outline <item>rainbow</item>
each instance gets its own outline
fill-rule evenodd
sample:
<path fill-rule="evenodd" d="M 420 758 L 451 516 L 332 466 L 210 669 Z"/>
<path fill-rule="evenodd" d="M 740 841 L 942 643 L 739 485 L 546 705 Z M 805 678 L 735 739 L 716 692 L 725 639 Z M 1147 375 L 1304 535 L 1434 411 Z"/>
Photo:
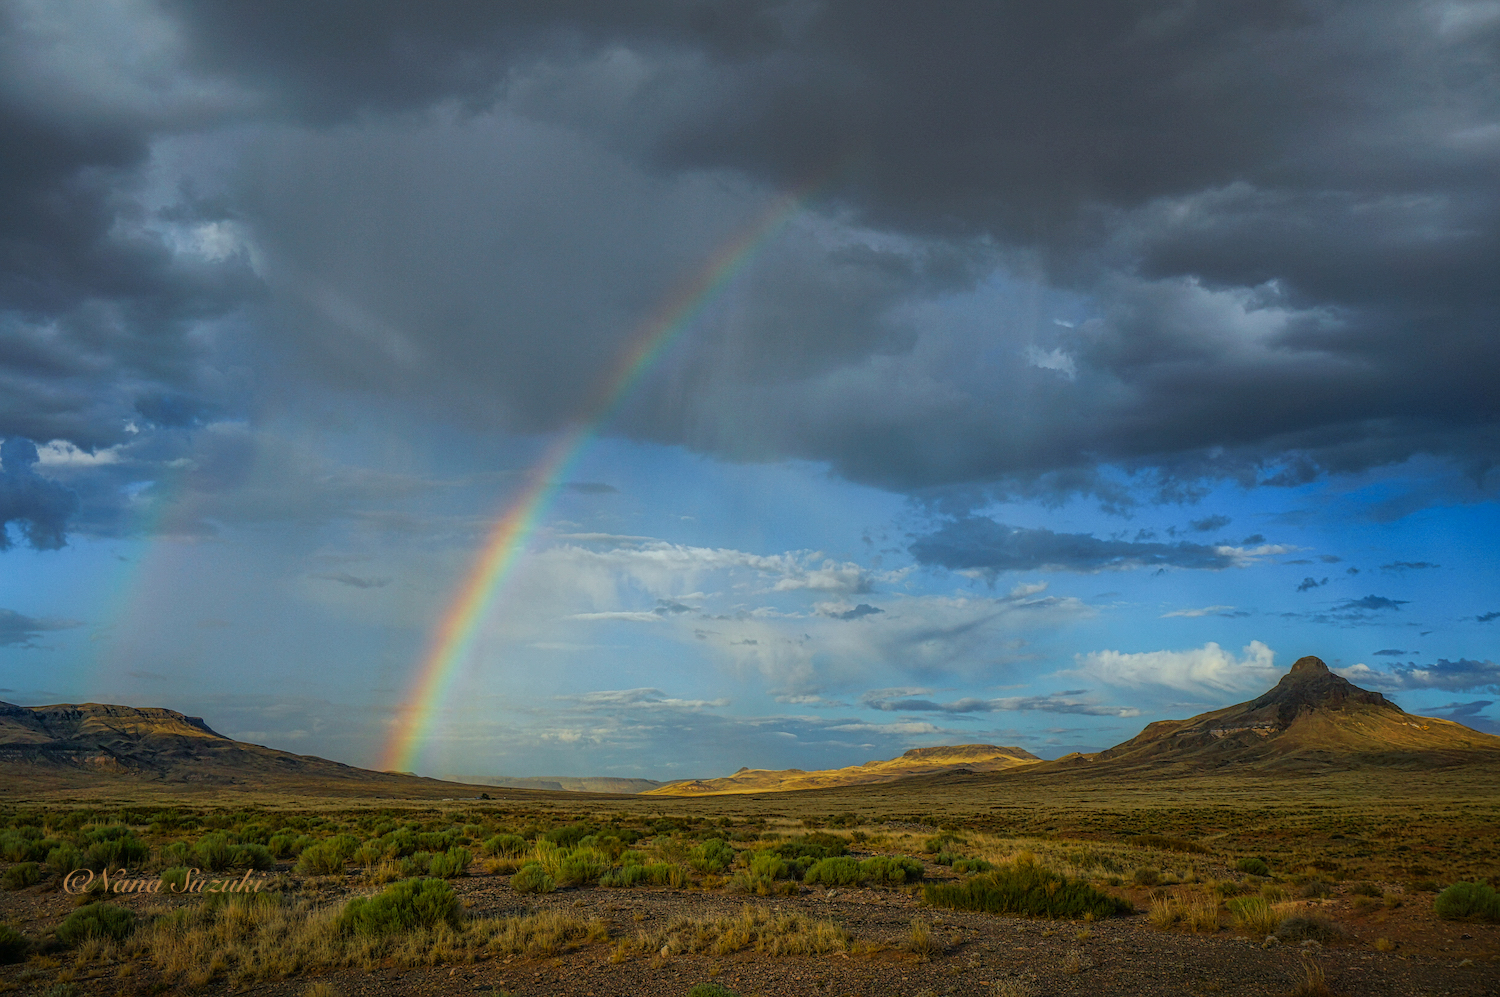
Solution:
<path fill-rule="evenodd" d="M 614 414 L 640 379 L 757 252 L 795 215 L 814 188 L 813 184 L 779 197 L 759 219 L 718 250 L 692 281 L 680 289 L 646 322 L 603 383 L 605 387 L 591 417 L 558 438 L 532 470 L 528 482 L 494 524 L 475 563 L 443 613 L 409 691 L 399 709 L 383 752 L 381 768 L 394 771 L 411 771 L 453 681 L 472 648 L 479 626 L 502 586 L 515 567 L 573 464 Z"/>

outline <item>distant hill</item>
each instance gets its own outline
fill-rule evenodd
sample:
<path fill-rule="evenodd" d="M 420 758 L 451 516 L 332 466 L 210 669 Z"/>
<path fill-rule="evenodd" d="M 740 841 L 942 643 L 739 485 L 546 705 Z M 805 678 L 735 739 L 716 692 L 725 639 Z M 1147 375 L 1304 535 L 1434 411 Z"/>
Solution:
<path fill-rule="evenodd" d="M 1273 689 L 1253 700 L 1186 719 L 1151 722 L 1138 736 L 1096 755 L 1072 755 L 1046 766 L 1088 765 L 1111 769 L 1210 770 L 1226 766 L 1266 770 L 1321 770 L 1359 766 L 1409 766 L 1462 764 L 1475 761 L 1500 761 L 1500 737 L 1479 732 L 1452 721 L 1409 714 L 1379 693 L 1360 688 L 1330 671 L 1320 658 L 1309 656 L 1299 659 Z"/>
<path fill-rule="evenodd" d="M 481 788 L 402 774 L 371 771 L 313 756 L 299 755 L 234 740 L 212 730 L 202 719 L 161 708 L 143 708 L 89 703 L 26 707 L 0 702 L 0 794 L 114 784 L 194 787 L 234 786 L 266 792 L 307 792 L 327 795 L 476 796 Z"/>
<path fill-rule="evenodd" d="M 661 796 L 694 796 L 776 792 L 885 783 L 907 778 L 955 772 L 993 772 L 1041 762 L 1038 757 L 1020 748 L 988 745 L 960 745 L 912 749 L 895 759 L 870 761 L 861 765 L 832 770 L 767 770 L 743 768 L 724 778 L 686 780 L 668 783 L 642 794 Z"/>
<path fill-rule="evenodd" d="M 634 795 L 666 785 L 660 781 L 647 779 L 614 777 L 484 777 L 455 775 L 448 777 L 452 781 L 496 787 L 583 793 L 600 793 Z"/>

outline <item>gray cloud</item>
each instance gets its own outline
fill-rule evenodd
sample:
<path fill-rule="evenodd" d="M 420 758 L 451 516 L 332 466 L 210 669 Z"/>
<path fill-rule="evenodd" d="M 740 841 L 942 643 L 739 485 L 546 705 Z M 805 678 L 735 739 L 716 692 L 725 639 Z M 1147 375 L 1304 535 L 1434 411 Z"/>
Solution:
<path fill-rule="evenodd" d="M 1310 590 L 1328 584 L 1328 578 L 1324 578 L 1320 581 L 1309 576 L 1304 578 L 1301 583 L 1297 586 L 1296 591 L 1301 592 Z"/>
<path fill-rule="evenodd" d="M 1212 515 L 1204 518 L 1190 521 L 1191 528 L 1198 532 L 1213 532 L 1224 528 L 1231 524 L 1231 518 L 1223 515 Z"/>
<path fill-rule="evenodd" d="M 1398 611 L 1401 605 L 1406 605 L 1410 600 L 1401 600 L 1378 596 L 1373 594 L 1356 600 L 1347 600 L 1334 608 L 1339 611 L 1362 610 L 1381 611 L 1385 610 Z"/>
<path fill-rule="evenodd" d="M 1164 567 L 1222 569 L 1237 563 L 1233 549 L 1183 542 L 1173 544 L 1100 539 L 1090 534 L 1060 534 L 1044 528 L 1011 527 L 983 517 L 966 516 L 943 523 L 936 531 L 916 539 L 908 549 L 920 564 L 991 573 L 1022 570 L 1055 569 L 1091 572 L 1111 568 Z"/>
<path fill-rule="evenodd" d="M 1400 561 L 1397 561 L 1379 566 L 1382 571 L 1393 572 L 1402 572 L 1410 570 L 1435 569 L 1440 567 L 1440 565 L 1424 561 L 1414 562 Z"/>
<path fill-rule="evenodd" d="M 1412 690 L 1433 689 L 1453 692 L 1480 691 L 1500 693 L 1500 664 L 1490 660 L 1480 661 L 1461 658 L 1455 661 L 1439 658 L 1435 664 L 1421 665 L 1409 662 L 1404 665 L 1394 665 L 1385 671 L 1378 671 L 1359 664 L 1343 671 L 1344 675 L 1357 683 L 1366 683 L 1378 688 L 1390 690 Z"/>
<path fill-rule="evenodd" d="M 823 181 L 804 213 L 761 253 L 608 430 L 742 459 L 808 457 L 852 478 L 970 509 L 995 496 L 1093 495 L 1109 507 L 1203 495 L 1206 480 L 1285 486 L 1431 454 L 1476 471 L 1464 495 L 1492 496 L 1500 414 L 1486 371 L 1500 366 L 1493 260 L 1500 255 L 1500 196 L 1493 185 L 1496 23 L 1393 0 L 1358 5 L 1130 3 L 917 7 L 889 2 L 753 2 L 702 9 L 661 3 L 452 4 L 431 12 L 392 2 L 324 6 L 162 4 L 164 24 L 108 33 L 85 5 L 50 27 L 65 37 L 47 45 L 19 7 L 4 12 L 0 174 L 8 203 L 0 233 L 0 435 L 71 441 L 89 452 L 147 433 L 255 411 L 252 394 L 331 385 L 486 429 L 547 430 L 593 415 L 601 383 L 641 322 L 768 205 L 768 192 Z M 1000 269 L 1025 286 L 1027 301 L 1078 305 L 1059 326 L 1019 305 L 983 330 L 945 326 L 923 307 Z M 159 37 L 180 38 L 181 48 L 136 54 Z M 1130 473 L 1129 486 L 1098 470 L 1104 462 Z M 1445 498 L 1422 493 L 1390 515 Z"/>
<path fill-rule="evenodd" d="M 1410 654 L 1414 654 L 1418 652 L 1411 652 L 1399 649 L 1384 649 L 1373 652 L 1373 656 L 1401 657 Z"/>
<path fill-rule="evenodd" d="M 883 613 L 884 610 L 866 603 L 861 603 L 850 609 L 844 611 L 822 610 L 822 615 L 841 620 L 856 620 L 868 616 Z"/>
<path fill-rule="evenodd" d="M 341 584 L 360 589 L 383 588 L 390 583 L 391 578 L 364 578 L 345 573 L 314 574 L 313 577 L 318 579 L 333 581 Z"/>
<path fill-rule="evenodd" d="M 1486 623 L 1491 622 L 1500 617 L 1500 611 L 1494 611 L 1478 615 L 1474 618 L 1477 622 Z"/>
<path fill-rule="evenodd" d="M 29 648 L 35 646 L 34 641 L 44 633 L 76 628 L 83 625 L 79 621 L 34 618 L 9 609 L 0 608 L 0 647 L 18 647 Z"/>
<path fill-rule="evenodd" d="M 38 461 L 38 449 L 29 439 L 8 436 L 0 445 L 0 552 L 13 546 L 7 529 L 12 522 L 18 524 L 24 541 L 36 550 L 55 550 L 65 545 L 68 520 L 78 509 L 79 499 L 76 493 L 58 482 L 37 474 L 34 468 Z"/>
<path fill-rule="evenodd" d="M 1062 691 L 1043 696 L 1011 697 L 990 699 L 966 698 L 948 703 L 939 703 L 928 699 L 891 698 L 879 691 L 868 693 L 860 699 L 861 705 L 885 712 L 920 712 L 958 714 L 985 713 L 1004 711 L 1031 711 L 1098 716 L 1132 717 L 1140 714 L 1135 708 L 1096 705 L 1076 698 L 1087 695 L 1088 689 Z"/>

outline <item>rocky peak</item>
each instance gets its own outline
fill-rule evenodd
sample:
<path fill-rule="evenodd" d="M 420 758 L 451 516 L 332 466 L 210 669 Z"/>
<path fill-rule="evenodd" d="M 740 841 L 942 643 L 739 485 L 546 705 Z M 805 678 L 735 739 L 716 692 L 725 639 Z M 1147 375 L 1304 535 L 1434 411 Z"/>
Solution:
<path fill-rule="evenodd" d="M 1362 708 L 1374 708 L 1402 712 L 1379 693 L 1360 688 L 1330 671 L 1322 660 L 1314 656 L 1306 656 L 1299 659 L 1273 689 L 1249 704 L 1251 711 L 1271 706 L 1276 708 L 1278 721 L 1283 727 L 1289 724 L 1301 713 L 1313 710 L 1329 710 L 1340 711 Z"/>

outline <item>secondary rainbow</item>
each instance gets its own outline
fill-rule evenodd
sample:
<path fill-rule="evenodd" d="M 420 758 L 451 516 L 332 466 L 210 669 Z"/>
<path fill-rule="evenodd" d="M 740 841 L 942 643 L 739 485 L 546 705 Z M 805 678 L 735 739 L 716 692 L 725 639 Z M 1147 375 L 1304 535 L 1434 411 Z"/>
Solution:
<path fill-rule="evenodd" d="M 381 767 L 390 770 L 411 770 L 452 683 L 469 654 L 481 621 L 521 556 L 571 466 L 623 402 L 640 378 L 756 253 L 795 215 L 814 187 L 810 185 L 780 197 L 759 219 L 716 252 L 695 278 L 675 294 L 642 327 L 604 382 L 593 416 L 557 438 L 531 472 L 527 483 L 492 527 L 479 556 L 441 618 L 386 743 Z"/>

